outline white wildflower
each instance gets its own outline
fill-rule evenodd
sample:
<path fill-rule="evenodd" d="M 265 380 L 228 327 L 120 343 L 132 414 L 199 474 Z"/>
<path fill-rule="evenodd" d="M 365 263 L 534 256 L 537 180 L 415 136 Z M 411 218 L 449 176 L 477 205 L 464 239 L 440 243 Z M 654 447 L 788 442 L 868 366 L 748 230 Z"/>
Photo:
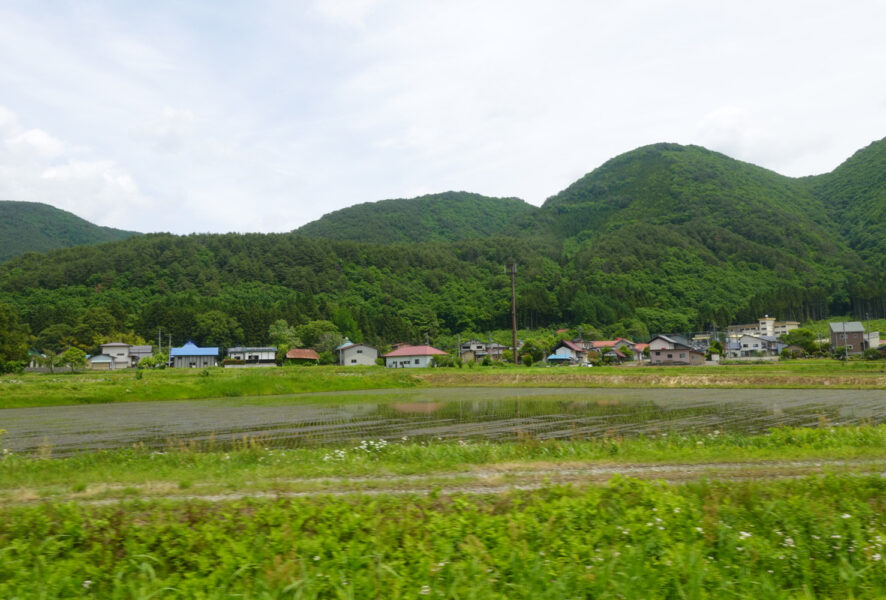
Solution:
<path fill-rule="evenodd" d="M 743 531 L 739 531 L 739 539 L 746 539 L 752 537 L 752 534 L 748 532 Z"/>

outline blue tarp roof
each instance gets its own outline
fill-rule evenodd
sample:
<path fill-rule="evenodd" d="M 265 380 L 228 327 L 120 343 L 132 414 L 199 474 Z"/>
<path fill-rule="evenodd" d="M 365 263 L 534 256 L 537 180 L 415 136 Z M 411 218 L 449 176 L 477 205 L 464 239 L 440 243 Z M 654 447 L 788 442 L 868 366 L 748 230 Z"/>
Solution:
<path fill-rule="evenodd" d="M 190 341 L 183 346 L 178 348 L 173 348 L 170 352 L 170 357 L 181 356 L 218 356 L 219 352 L 217 347 L 213 347 L 201 348 L 197 346 L 192 342 Z"/>
<path fill-rule="evenodd" d="M 547 360 L 571 360 L 572 356 L 568 355 L 552 354 L 547 357 Z"/>

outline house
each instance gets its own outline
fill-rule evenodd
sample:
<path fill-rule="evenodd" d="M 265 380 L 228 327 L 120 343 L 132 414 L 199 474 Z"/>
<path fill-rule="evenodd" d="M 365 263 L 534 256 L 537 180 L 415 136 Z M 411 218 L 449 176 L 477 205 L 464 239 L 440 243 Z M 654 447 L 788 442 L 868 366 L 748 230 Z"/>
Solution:
<path fill-rule="evenodd" d="M 46 358 L 46 355 L 35 350 L 28 350 L 28 365 L 27 370 L 39 370 L 44 368 L 44 362 Z"/>
<path fill-rule="evenodd" d="M 776 321 L 775 318 L 766 315 L 758 319 L 756 323 L 747 324 L 731 325 L 727 327 L 727 333 L 729 337 L 739 337 L 743 334 L 761 336 L 772 336 L 777 337 L 799 327 L 800 323 L 796 321 Z"/>
<path fill-rule="evenodd" d="M 169 357 L 172 367 L 181 368 L 204 368 L 217 366 L 219 351 L 217 347 L 209 347 L 203 348 L 196 346 L 193 342 L 189 341 L 184 346 L 176 348 L 171 348 Z"/>
<path fill-rule="evenodd" d="M 832 350 L 844 346 L 846 354 L 862 354 L 866 348 L 865 331 L 863 324 L 856 321 L 829 323 L 830 341 Z"/>
<path fill-rule="evenodd" d="M 339 364 L 343 366 L 368 366 L 375 365 L 378 357 L 378 352 L 376 348 L 360 343 L 354 343 L 347 339 L 337 348 L 339 359 Z"/>
<path fill-rule="evenodd" d="M 121 342 L 111 342 L 109 343 L 101 344 L 101 355 L 109 356 L 113 358 L 114 364 L 109 368 L 114 369 L 123 369 L 133 366 L 129 352 L 132 345 Z"/>
<path fill-rule="evenodd" d="M 761 335 L 746 335 L 741 336 L 736 340 L 738 344 L 738 357 L 751 357 L 767 355 L 768 356 L 778 355 L 786 345 L 778 341 L 775 336 Z"/>
<path fill-rule="evenodd" d="M 630 340 L 620 337 L 613 340 L 609 340 L 587 341 L 582 343 L 586 350 L 600 352 L 602 357 L 611 353 L 610 358 L 621 356 L 618 360 L 623 360 L 627 358 L 626 354 L 623 349 L 628 348 L 633 355 L 633 360 L 639 361 L 643 359 L 643 349 L 648 345 L 644 344 L 637 344 Z"/>
<path fill-rule="evenodd" d="M 239 346 L 237 347 L 228 348 L 227 354 L 227 358 L 223 363 L 226 368 L 247 367 L 271 367 L 276 366 L 276 359 L 277 347 L 247 347 Z"/>
<path fill-rule="evenodd" d="M 309 348 L 307 349 L 292 349 L 288 351 L 285 357 L 286 361 L 291 364 L 318 364 L 320 360 L 320 357 L 315 350 Z"/>
<path fill-rule="evenodd" d="M 484 342 L 474 339 L 459 345 L 459 356 L 464 361 L 472 361 L 481 360 L 488 357 L 492 360 L 502 360 L 503 351 L 512 349 L 512 347 L 492 342 Z"/>
<path fill-rule="evenodd" d="M 588 353 L 581 343 L 565 340 L 561 340 L 553 349 L 552 355 L 548 357 L 548 361 L 551 362 L 551 356 L 557 357 L 567 356 L 570 364 L 576 365 L 587 364 Z"/>
<path fill-rule="evenodd" d="M 428 345 L 415 346 L 409 345 L 399 345 L 396 349 L 384 355 L 386 368 L 419 368 L 431 366 L 431 362 L 435 356 L 447 355 L 444 351 L 440 350 Z"/>
<path fill-rule="evenodd" d="M 136 367 L 142 358 L 153 356 L 153 347 L 150 345 L 132 345 L 121 342 L 110 342 L 101 345 L 101 355 L 111 356 L 114 360 L 114 365 L 110 368 L 117 369 Z"/>
<path fill-rule="evenodd" d="M 671 335 L 656 335 L 649 343 L 650 364 L 655 365 L 704 365 L 704 354 L 692 348 L 690 342 L 681 336 Z"/>
<path fill-rule="evenodd" d="M 137 366 L 141 359 L 153 356 L 153 347 L 150 345 L 134 345 L 129 348 L 129 354 L 131 361 L 131 366 Z"/>
<path fill-rule="evenodd" d="M 473 339 L 459 345 L 459 357 L 464 361 L 474 361 L 486 355 L 486 350 L 487 344 L 479 340 Z"/>

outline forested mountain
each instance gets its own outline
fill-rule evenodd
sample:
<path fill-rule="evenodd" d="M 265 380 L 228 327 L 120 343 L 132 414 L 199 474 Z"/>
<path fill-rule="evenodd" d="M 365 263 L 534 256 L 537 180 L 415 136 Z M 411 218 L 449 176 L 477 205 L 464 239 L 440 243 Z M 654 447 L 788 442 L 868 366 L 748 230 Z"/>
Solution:
<path fill-rule="evenodd" d="M 0 265 L 0 298 L 12 327 L 28 326 L 36 345 L 72 343 L 87 348 L 101 337 L 133 332 L 150 340 L 161 326 L 179 344 L 189 339 L 214 345 L 267 343 L 270 325 L 281 319 L 292 325 L 329 321 L 323 325 L 356 340 L 377 344 L 504 328 L 509 326 L 509 282 L 502 265 L 516 260 L 518 321 L 525 328 L 583 323 L 609 333 L 640 338 L 651 333 L 696 330 L 770 314 L 782 319 L 822 318 L 832 314 L 881 315 L 886 311 L 886 282 L 882 265 L 884 142 L 877 142 L 828 175 L 794 179 L 698 147 L 663 144 L 644 147 L 612 159 L 535 209 L 517 200 L 498 201 L 469 194 L 446 194 L 414 200 L 381 202 L 344 210 L 317 222 L 311 234 L 144 235 L 98 247 L 87 246 L 23 256 Z M 487 207 L 494 207 L 492 225 L 472 221 Z M 460 221 L 457 205 L 473 217 Z M 393 253 L 388 241 L 402 239 Z"/>
<path fill-rule="evenodd" d="M 840 226 L 840 230 L 847 243 L 871 266 L 882 273 L 886 271 L 886 139 L 860 150 L 831 173 L 810 179 L 810 187 L 814 195 L 820 199 L 828 213 Z"/>
<path fill-rule="evenodd" d="M 79 245 L 121 240 L 138 234 L 131 232 L 95 225 L 71 213 L 42 203 L 10 201 L 0 201 L 0 262 L 4 261 L 27 252 L 44 252 L 58 248 L 65 248 Z"/>
<path fill-rule="evenodd" d="M 294 232 L 309 237 L 375 243 L 420 242 L 433 241 L 456 241 L 500 235 L 518 218 L 530 215 L 537 211 L 536 207 L 516 198 L 493 198 L 465 192 L 446 192 L 409 199 L 397 199 L 359 204 L 330 213 L 298 229 Z"/>

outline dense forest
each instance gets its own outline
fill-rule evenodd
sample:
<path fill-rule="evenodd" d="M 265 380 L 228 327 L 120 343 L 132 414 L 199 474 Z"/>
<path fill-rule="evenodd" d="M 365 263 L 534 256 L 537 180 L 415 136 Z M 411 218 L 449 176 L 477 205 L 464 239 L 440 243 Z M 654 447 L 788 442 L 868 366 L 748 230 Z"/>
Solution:
<path fill-rule="evenodd" d="M 862 150 L 830 174 L 795 180 L 699 147 L 662 144 L 644 147 L 612 159 L 535 209 L 521 201 L 455 193 L 366 204 L 337 211 L 290 234 L 146 235 L 112 243 L 27 254 L 0 265 L 0 301 L 8 340 L 19 340 L 16 347 L 59 348 L 72 344 L 88 351 L 104 338 L 155 339 L 159 328 L 177 344 L 187 341 L 221 345 L 269 343 L 272 328 L 290 327 L 304 344 L 328 332 L 375 344 L 471 335 L 509 327 L 509 281 L 502 266 L 516 260 L 518 320 L 522 329 L 582 324 L 604 334 L 628 334 L 639 339 L 653 333 L 701 330 L 771 314 L 783 319 L 805 320 L 847 314 L 875 317 L 886 314 L 886 281 L 884 277 L 886 140 Z"/>
<path fill-rule="evenodd" d="M 27 252 L 45 252 L 52 249 L 126 239 L 137 233 L 95 225 L 73 214 L 42 203 L 30 202 L 4 201 L 0 200 L 0 262 L 4 261 Z"/>

